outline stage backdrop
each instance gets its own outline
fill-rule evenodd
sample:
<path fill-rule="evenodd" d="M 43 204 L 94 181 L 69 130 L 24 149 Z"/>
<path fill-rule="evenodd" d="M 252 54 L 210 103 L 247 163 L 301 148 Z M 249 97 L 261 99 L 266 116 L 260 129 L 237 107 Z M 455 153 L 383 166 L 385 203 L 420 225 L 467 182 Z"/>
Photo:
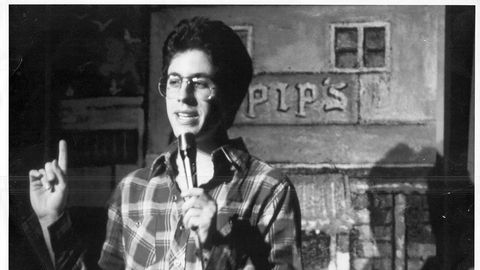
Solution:
<path fill-rule="evenodd" d="M 419 269 L 437 254 L 432 217 L 431 202 L 425 194 L 431 189 L 428 182 L 439 155 L 443 155 L 445 8 L 436 6 L 202 6 L 198 7 L 170 6 L 152 13 L 150 45 L 150 80 L 148 93 L 147 164 L 166 147 L 170 134 L 164 100 L 158 95 L 156 87 L 161 73 L 161 47 L 168 33 L 180 19 L 196 16 L 205 16 L 223 21 L 234 28 L 243 40 L 253 58 L 254 78 L 230 134 L 243 137 L 251 153 L 284 170 L 295 185 L 301 202 L 305 268 L 311 269 Z"/>

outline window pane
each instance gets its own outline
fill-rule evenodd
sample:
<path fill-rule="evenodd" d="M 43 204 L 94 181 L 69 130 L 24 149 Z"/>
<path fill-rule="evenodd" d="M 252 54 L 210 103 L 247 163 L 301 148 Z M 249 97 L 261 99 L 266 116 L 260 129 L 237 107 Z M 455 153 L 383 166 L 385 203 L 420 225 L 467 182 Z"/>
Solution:
<path fill-rule="evenodd" d="M 338 68 L 358 68 L 357 54 L 356 51 L 345 51 L 343 52 L 337 52 L 336 55 L 336 59 L 335 66 Z"/>
<path fill-rule="evenodd" d="M 344 49 L 357 49 L 357 42 L 358 38 L 357 29 L 355 28 L 336 28 L 335 31 L 335 49 L 336 51 Z"/>
<path fill-rule="evenodd" d="M 385 50 L 385 28 L 383 27 L 369 27 L 364 29 L 364 47 L 366 50 L 371 49 L 381 50 Z"/>
<path fill-rule="evenodd" d="M 374 50 L 376 51 L 366 51 L 364 54 L 364 63 L 365 67 L 385 67 L 385 53 L 384 51 L 380 51 Z"/>

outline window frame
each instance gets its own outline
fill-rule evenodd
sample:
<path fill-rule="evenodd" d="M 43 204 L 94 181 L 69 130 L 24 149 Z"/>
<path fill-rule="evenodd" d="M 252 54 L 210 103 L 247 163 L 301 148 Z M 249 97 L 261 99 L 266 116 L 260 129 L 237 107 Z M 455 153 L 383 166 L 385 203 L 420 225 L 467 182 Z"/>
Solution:
<path fill-rule="evenodd" d="M 355 73 L 378 72 L 390 72 L 391 66 L 391 40 L 390 23 L 383 21 L 374 21 L 372 22 L 349 22 L 331 23 L 329 31 L 330 33 L 330 64 L 332 72 L 345 73 Z M 357 32 L 357 61 L 359 64 L 359 68 L 344 68 L 336 67 L 335 32 L 336 28 L 356 28 Z M 378 28 L 381 27 L 385 29 L 385 67 L 365 67 L 364 58 L 364 28 Z"/>
<path fill-rule="evenodd" d="M 249 53 L 251 58 L 253 58 L 253 26 L 248 24 L 243 24 L 245 25 L 230 25 L 230 26 L 234 32 L 238 34 L 237 32 L 242 31 L 246 31 L 247 33 L 246 47 L 248 52 Z"/>

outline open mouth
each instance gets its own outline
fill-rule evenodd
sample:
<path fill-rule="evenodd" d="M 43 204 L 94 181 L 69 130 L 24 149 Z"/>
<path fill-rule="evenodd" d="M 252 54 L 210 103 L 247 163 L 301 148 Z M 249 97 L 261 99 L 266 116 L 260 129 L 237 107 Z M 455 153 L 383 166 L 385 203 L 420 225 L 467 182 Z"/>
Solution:
<path fill-rule="evenodd" d="M 193 120 L 199 117 L 197 112 L 177 112 L 175 113 L 178 118 L 178 119 L 188 121 Z"/>

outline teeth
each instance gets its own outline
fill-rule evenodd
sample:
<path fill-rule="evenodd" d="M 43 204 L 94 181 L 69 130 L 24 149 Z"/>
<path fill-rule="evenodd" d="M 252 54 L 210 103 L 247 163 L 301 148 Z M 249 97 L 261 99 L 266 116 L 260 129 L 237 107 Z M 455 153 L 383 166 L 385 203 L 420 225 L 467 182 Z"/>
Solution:
<path fill-rule="evenodd" d="M 187 113 L 178 113 L 178 116 L 181 117 L 186 118 L 190 118 L 195 117 L 195 114 Z"/>

